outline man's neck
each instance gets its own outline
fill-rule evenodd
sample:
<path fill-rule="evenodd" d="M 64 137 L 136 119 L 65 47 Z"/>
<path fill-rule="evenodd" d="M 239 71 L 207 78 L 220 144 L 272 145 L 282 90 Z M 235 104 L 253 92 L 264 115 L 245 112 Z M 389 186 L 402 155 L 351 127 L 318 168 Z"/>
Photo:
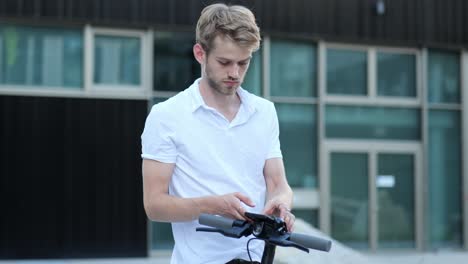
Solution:
<path fill-rule="evenodd" d="M 236 92 L 230 95 L 222 94 L 213 88 L 209 86 L 208 82 L 204 79 L 202 79 L 199 84 L 200 93 L 206 105 L 215 109 L 219 111 L 227 120 L 232 121 L 235 117 L 240 107 L 241 101 L 239 96 Z"/>

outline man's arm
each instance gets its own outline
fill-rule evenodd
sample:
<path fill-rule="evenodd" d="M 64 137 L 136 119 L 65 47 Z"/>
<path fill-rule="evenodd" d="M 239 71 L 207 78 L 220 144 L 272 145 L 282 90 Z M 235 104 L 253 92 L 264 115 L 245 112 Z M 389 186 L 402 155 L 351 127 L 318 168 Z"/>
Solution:
<path fill-rule="evenodd" d="M 169 185 L 175 166 L 173 163 L 165 163 L 147 159 L 143 159 L 142 169 L 143 175 L 143 193 L 144 207 L 148 218 L 154 221 L 167 222 L 172 222 L 189 221 L 197 219 L 201 213 L 214 214 L 236 219 L 245 219 L 243 217 L 245 210 L 242 204 L 246 204 L 249 206 L 255 206 L 251 200 L 246 196 L 240 193 L 233 193 L 216 196 L 208 196 L 192 198 L 181 198 L 168 194 Z"/>
<path fill-rule="evenodd" d="M 295 219 L 294 215 L 290 212 L 292 205 L 293 197 L 293 193 L 286 179 L 284 166 L 282 158 L 274 158 L 266 160 L 264 168 L 264 174 L 267 187 L 267 197 L 265 207 L 263 213 L 269 215 L 276 215 L 283 219 L 286 223 L 288 230 L 292 232 Z"/>

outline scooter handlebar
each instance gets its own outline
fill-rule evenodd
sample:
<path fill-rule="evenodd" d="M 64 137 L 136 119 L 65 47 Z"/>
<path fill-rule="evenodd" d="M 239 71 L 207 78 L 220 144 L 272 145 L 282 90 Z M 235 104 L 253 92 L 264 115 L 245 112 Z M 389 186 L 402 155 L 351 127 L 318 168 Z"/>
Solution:
<path fill-rule="evenodd" d="M 307 248 L 328 252 L 331 248 L 332 242 L 329 240 L 316 237 L 308 235 L 297 233 L 291 233 L 290 236 L 290 241 L 303 246 Z"/>
<path fill-rule="evenodd" d="M 200 224 L 216 228 L 223 229 L 228 229 L 233 227 L 234 220 L 232 219 L 227 218 L 219 216 L 207 214 L 201 214 L 199 217 L 199 222 Z"/>
<path fill-rule="evenodd" d="M 331 248 L 332 242 L 329 240 L 316 237 L 299 233 L 290 233 L 289 241 L 293 242 L 306 248 L 328 252 Z M 199 217 L 199 223 L 204 225 L 219 229 L 231 229 L 235 224 L 235 220 L 227 218 L 221 216 L 206 214 L 201 214 Z"/>

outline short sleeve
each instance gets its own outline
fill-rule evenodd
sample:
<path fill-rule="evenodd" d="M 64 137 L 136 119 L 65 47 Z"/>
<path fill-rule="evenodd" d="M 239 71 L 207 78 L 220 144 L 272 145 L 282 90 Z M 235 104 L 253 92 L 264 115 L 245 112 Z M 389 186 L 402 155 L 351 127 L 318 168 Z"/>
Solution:
<path fill-rule="evenodd" d="M 171 127 L 170 118 L 167 112 L 162 111 L 159 105 L 154 105 L 146 120 L 144 130 L 141 136 L 142 152 L 141 157 L 144 159 L 148 159 L 155 160 L 166 163 L 175 163 L 178 155 L 177 148 L 175 142 L 175 131 L 174 127 Z"/>
<path fill-rule="evenodd" d="M 276 158 L 282 158 L 282 154 L 280 146 L 279 133 L 279 126 L 277 114 L 276 110 L 273 103 L 271 103 L 270 120 L 271 129 L 270 140 L 270 144 L 269 151 L 267 157 L 267 159 Z"/>

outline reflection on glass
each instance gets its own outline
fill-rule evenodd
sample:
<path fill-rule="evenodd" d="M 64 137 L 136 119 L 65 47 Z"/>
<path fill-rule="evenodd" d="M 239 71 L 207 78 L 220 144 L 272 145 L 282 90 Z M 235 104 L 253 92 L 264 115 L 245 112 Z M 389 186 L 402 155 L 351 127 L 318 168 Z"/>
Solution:
<path fill-rule="evenodd" d="M 258 50 L 258 51 L 254 53 L 252 58 L 250 62 L 249 68 L 241 88 L 245 89 L 251 93 L 255 94 L 260 96 L 262 92 L 262 61 L 261 50 Z"/>
<path fill-rule="evenodd" d="M 151 106 L 152 106 L 161 102 L 163 102 L 167 100 L 169 98 L 155 97 L 151 100 Z"/>
<path fill-rule="evenodd" d="M 331 185 L 331 233 L 332 237 L 354 248 L 368 248 L 369 244 L 368 219 L 369 219 L 368 168 L 368 153 L 331 153 L 330 159 Z"/>
<path fill-rule="evenodd" d="M 415 209 L 414 198 L 414 156 L 411 154 L 378 154 L 378 173 L 377 177 L 385 177 L 394 179 L 394 185 L 378 185 L 377 193 L 378 197 L 378 248 L 415 248 L 415 217 L 414 213 Z"/>
<path fill-rule="evenodd" d="M 308 105 L 288 104 L 276 103 L 275 105 L 277 110 L 280 128 L 280 140 L 286 172 L 289 184 L 293 187 L 303 187 L 312 188 L 317 187 L 317 135 L 316 112 L 315 105 Z"/>
<path fill-rule="evenodd" d="M 416 97 L 416 59 L 415 55 L 409 54 L 400 54 L 384 52 L 379 52 L 377 55 L 377 95 L 382 96 L 409 97 Z"/>
<path fill-rule="evenodd" d="M 428 153 L 429 159 L 428 163 L 429 183 L 429 212 L 428 216 L 430 224 L 427 233 L 430 234 L 430 243 L 433 248 L 448 247 L 462 247 L 462 208 L 460 196 L 462 198 L 462 175 L 461 171 L 462 163 L 461 159 L 462 155 L 461 147 L 462 143 L 461 128 L 461 116 L 460 111 L 438 110 L 429 110 L 429 134 Z"/>
<path fill-rule="evenodd" d="M 454 52 L 446 52 L 430 50 L 428 54 L 428 91 L 428 99 L 430 103 L 460 103 L 460 63 L 459 54 Z"/>
<path fill-rule="evenodd" d="M 327 49 L 326 62 L 327 78 L 326 85 L 328 94 L 341 95 L 367 95 L 367 53 L 363 51 L 356 51 L 337 49 Z"/>
<path fill-rule="evenodd" d="M 345 138 L 368 139 L 392 139 L 415 140 L 420 139 L 420 111 L 416 109 L 406 108 L 374 107 L 346 106 L 342 106 L 328 105 L 326 109 L 325 119 L 326 123 L 326 136 L 329 138 Z"/>
<path fill-rule="evenodd" d="M 36 27 L 14 26 L 0 25 L 0 84 L 49 87 L 57 87 L 70 89 L 79 89 L 83 83 L 83 39 L 81 30 L 60 29 Z"/>
<path fill-rule="evenodd" d="M 161 250 L 172 250 L 174 246 L 174 241 L 172 233 L 172 228 L 170 223 L 156 222 L 152 222 L 152 249 Z"/>
<path fill-rule="evenodd" d="M 199 64 L 195 59 L 193 53 L 193 46 L 195 42 L 194 35 L 193 33 L 177 32 L 156 32 L 154 42 L 154 90 L 163 91 L 182 91 L 189 87 L 197 78 L 201 77 L 201 69 Z"/>
<path fill-rule="evenodd" d="M 309 97 L 315 97 L 317 93 L 317 85 L 316 46 L 308 43 L 301 43 L 289 41 L 271 40 L 270 78 L 271 92 L 271 96 Z"/>
<path fill-rule="evenodd" d="M 96 84 L 131 85 L 140 85 L 141 59 L 141 40 L 137 37 L 124 37 L 110 36 L 96 35 L 94 41 L 94 81 Z"/>
<path fill-rule="evenodd" d="M 318 228 L 318 210 L 316 209 L 293 209 L 292 212 L 295 215 L 296 219 L 296 220 L 301 219 L 308 223 L 309 224 L 317 228 Z"/>

